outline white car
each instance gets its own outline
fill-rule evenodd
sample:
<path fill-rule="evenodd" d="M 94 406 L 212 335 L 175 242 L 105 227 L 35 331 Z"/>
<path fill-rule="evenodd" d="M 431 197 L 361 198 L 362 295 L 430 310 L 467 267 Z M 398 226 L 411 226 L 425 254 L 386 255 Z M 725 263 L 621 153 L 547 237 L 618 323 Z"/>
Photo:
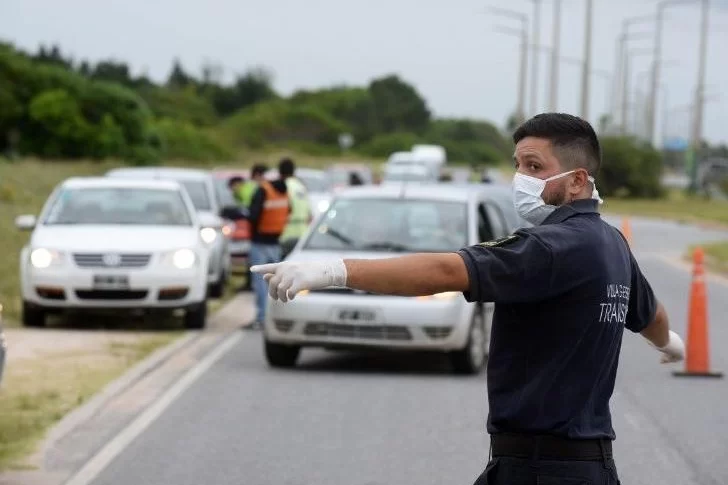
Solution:
<path fill-rule="evenodd" d="M 211 247 L 212 251 L 208 277 L 209 289 L 209 296 L 215 298 L 222 296 L 232 271 L 232 262 L 229 244 L 229 238 L 223 233 L 226 229 L 226 222 L 221 216 L 222 211 L 216 191 L 214 178 L 210 172 L 202 170 L 182 168 L 160 167 L 142 167 L 138 168 L 122 168 L 114 169 L 106 173 L 107 177 L 146 179 L 173 180 L 179 182 L 188 193 L 198 214 L 199 221 L 209 230 L 204 233 L 207 242 Z"/>
<path fill-rule="evenodd" d="M 270 365 L 280 367 L 295 366 L 301 348 L 307 346 L 331 348 L 375 348 L 409 350 L 426 350 L 449 353 L 456 372 L 477 373 L 482 369 L 488 350 L 493 305 L 468 303 L 460 292 L 450 292 L 421 297 L 405 297 L 377 295 L 351 289 L 329 288 L 321 290 L 301 293 L 291 302 L 283 303 L 269 299 L 264 328 L 265 354 Z M 519 226 L 519 220 L 513 207 L 510 189 L 481 185 L 414 184 L 401 187 L 383 185 L 348 189 L 337 194 L 328 210 L 299 242 L 289 256 L 290 262 L 333 258 L 384 258 L 413 252 L 451 252 L 466 246 L 508 235 Z"/>
<path fill-rule="evenodd" d="M 401 163 L 385 166 L 382 184 L 401 184 L 406 182 L 419 183 L 432 183 L 437 182 L 438 176 L 436 172 L 428 166 L 417 162 L 407 164 Z"/>
<path fill-rule="evenodd" d="M 20 257 L 20 275 L 24 326 L 44 327 L 47 314 L 69 310 L 77 311 L 107 309 L 185 310 L 185 325 L 189 328 L 201 328 L 205 326 L 207 310 L 207 277 L 211 251 L 205 233 L 211 230 L 200 223 L 191 200 L 186 192 L 177 182 L 154 180 L 130 180 L 101 177 L 68 179 L 53 191 L 37 219 L 32 215 L 18 216 L 15 224 L 22 230 L 33 230 L 29 242 L 22 250 Z"/>

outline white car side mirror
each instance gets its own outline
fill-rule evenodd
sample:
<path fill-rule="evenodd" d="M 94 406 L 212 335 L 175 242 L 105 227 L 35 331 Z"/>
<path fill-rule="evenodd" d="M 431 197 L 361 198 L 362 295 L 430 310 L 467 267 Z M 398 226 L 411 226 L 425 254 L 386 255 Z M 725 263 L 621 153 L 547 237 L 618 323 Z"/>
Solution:
<path fill-rule="evenodd" d="M 37 221 L 36 217 L 33 215 L 21 215 L 15 218 L 15 223 L 16 227 L 21 230 L 31 230 L 35 228 Z"/>

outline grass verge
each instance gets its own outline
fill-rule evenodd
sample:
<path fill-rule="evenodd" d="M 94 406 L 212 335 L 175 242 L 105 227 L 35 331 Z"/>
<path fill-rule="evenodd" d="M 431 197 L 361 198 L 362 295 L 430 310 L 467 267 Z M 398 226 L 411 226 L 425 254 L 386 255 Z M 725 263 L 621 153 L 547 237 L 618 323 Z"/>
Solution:
<path fill-rule="evenodd" d="M 725 274 L 728 274 L 728 241 L 721 241 L 717 242 L 714 242 L 690 246 L 683 256 L 684 261 L 692 264 L 694 251 L 699 245 L 704 250 L 705 256 L 705 264 L 708 269 L 714 272 Z"/>
<path fill-rule="evenodd" d="M 697 197 L 690 197 L 679 191 L 674 191 L 669 193 L 666 198 L 657 200 L 629 199 L 620 199 L 606 198 L 602 208 L 602 212 L 624 215 L 643 216 L 669 219 L 687 223 L 708 223 L 714 225 L 728 227 L 728 202 L 724 201 L 710 200 Z"/>
<path fill-rule="evenodd" d="M 87 348 L 70 350 L 15 361 L 7 367 L 0 396 L 0 470 L 13 469 L 27 469 L 31 467 L 24 459 L 44 436 L 47 430 L 73 409 L 82 404 L 111 381 L 158 348 L 168 344 L 181 336 L 181 331 L 161 334 L 146 334 L 134 340 L 112 340 L 103 344 Z"/>

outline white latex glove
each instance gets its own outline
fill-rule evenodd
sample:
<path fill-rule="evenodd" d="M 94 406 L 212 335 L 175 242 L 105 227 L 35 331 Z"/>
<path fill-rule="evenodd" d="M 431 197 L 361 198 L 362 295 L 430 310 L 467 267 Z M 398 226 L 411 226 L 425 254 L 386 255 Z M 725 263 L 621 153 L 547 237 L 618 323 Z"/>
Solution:
<path fill-rule="evenodd" d="M 663 347 L 658 347 L 652 344 L 657 350 L 663 353 L 661 360 L 661 363 L 672 363 L 684 360 L 685 354 L 685 346 L 683 341 L 677 333 L 673 331 L 669 331 L 669 342 Z"/>
<path fill-rule="evenodd" d="M 294 299 L 296 294 L 303 290 L 321 289 L 331 286 L 346 287 L 347 271 L 342 259 L 311 262 L 285 262 L 251 266 L 250 272 L 262 274 L 269 285 L 269 295 L 275 300 L 286 302 Z"/>

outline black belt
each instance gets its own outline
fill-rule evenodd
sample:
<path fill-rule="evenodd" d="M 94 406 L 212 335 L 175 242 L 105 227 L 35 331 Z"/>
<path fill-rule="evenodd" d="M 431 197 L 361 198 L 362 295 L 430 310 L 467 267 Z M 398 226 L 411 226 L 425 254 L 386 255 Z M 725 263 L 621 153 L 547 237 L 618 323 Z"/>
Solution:
<path fill-rule="evenodd" d="M 612 459 L 612 441 L 607 439 L 571 439 L 548 435 L 498 434 L 493 434 L 491 438 L 492 453 L 493 457 L 502 456 L 529 459 L 594 461 L 606 461 Z"/>

